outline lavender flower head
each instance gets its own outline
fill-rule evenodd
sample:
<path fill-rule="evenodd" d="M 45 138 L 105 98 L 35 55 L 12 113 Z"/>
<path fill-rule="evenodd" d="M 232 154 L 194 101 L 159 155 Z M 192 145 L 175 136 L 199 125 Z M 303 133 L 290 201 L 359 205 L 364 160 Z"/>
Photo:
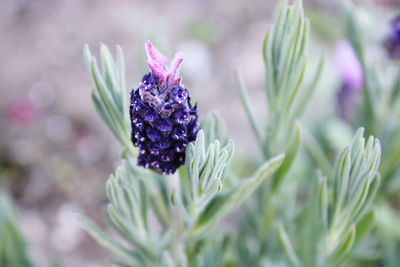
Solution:
<path fill-rule="evenodd" d="M 384 41 L 384 45 L 391 59 L 400 59 L 400 15 L 396 17 L 396 18 L 392 20 L 391 27 L 391 31 Z"/>
<path fill-rule="evenodd" d="M 358 96 L 360 92 L 363 88 L 363 73 L 361 65 L 354 52 L 354 51 L 349 42 L 345 41 L 341 41 L 337 46 L 336 50 L 335 61 L 335 65 L 342 81 L 340 90 L 338 94 L 338 106 L 340 117 L 347 120 L 353 112 L 355 108 Z"/>
<path fill-rule="evenodd" d="M 178 167 L 185 163 L 185 151 L 188 143 L 194 141 L 200 128 L 198 121 L 197 106 L 192 107 L 188 90 L 181 83 L 182 77 L 178 76 L 179 67 L 183 59 L 183 53 L 177 53 L 168 67 L 168 59 L 162 54 L 148 41 L 145 46 L 149 65 L 151 72 L 144 75 L 138 89 L 132 90 L 131 95 L 130 115 L 132 130 L 132 134 L 131 138 L 134 145 L 138 147 L 140 152 L 138 159 L 138 165 L 146 168 L 150 168 L 165 174 L 171 174 L 175 172 Z"/>

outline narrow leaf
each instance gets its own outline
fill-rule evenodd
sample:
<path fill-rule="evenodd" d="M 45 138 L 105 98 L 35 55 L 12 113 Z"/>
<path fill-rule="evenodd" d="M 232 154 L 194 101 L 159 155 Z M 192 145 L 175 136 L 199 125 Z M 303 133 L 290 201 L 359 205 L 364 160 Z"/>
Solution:
<path fill-rule="evenodd" d="M 134 266 L 142 266 L 141 263 L 134 254 L 104 234 L 98 227 L 94 222 L 83 216 L 77 213 L 76 217 L 80 225 L 99 243 L 120 258 L 125 261 L 125 262 Z"/>
<path fill-rule="evenodd" d="M 283 225 L 280 224 L 278 227 L 278 233 L 280 241 L 283 247 L 287 257 L 293 266 L 299 267 L 302 266 L 302 265 L 297 255 L 289 238 L 283 226 Z"/>
<path fill-rule="evenodd" d="M 201 214 L 196 224 L 194 229 L 198 231 L 209 224 L 213 224 L 217 222 L 222 217 L 237 207 L 241 204 L 248 199 L 248 198 L 257 188 L 263 181 L 275 173 L 282 163 L 285 157 L 283 153 L 271 159 L 262 165 L 251 178 L 245 180 L 240 184 L 234 188 L 230 190 L 216 195 L 210 202 L 205 209 Z"/>
<path fill-rule="evenodd" d="M 264 141 L 261 129 L 255 117 L 255 113 L 252 107 L 254 107 L 253 106 L 250 101 L 246 87 L 242 76 L 239 70 L 236 73 L 236 77 L 239 89 L 241 99 L 250 122 L 251 126 L 259 144 L 262 147 L 264 147 Z"/>

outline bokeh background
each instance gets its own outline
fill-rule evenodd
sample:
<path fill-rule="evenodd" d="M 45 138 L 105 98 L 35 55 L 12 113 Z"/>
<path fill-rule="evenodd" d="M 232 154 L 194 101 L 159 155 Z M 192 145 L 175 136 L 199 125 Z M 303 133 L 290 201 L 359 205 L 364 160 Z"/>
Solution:
<path fill-rule="evenodd" d="M 100 43 L 104 43 L 112 49 L 117 43 L 124 49 L 127 71 L 126 76 L 129 87 L 134 88 L 147 69 L 143 42 L 150 40 L 170 58 L 177 51 L 183 51 L 185 55 L 182 72 L 186 86 L 199 104 L 200 117 L 205 117 L 210 111 L 218 110 L 226 122 L 230 136 L 236 140 L 238 154 L 252 156 L 255 143 L 240 101 L 234 77 L 235 68 L 240 67 L 246 80 L 255 107 L 261 120 L 265 109 L 264 79 L 265 73 L 261 50 L 262 42 L 277 1 L 263 0 L 144 1 L 124 0 L 0 0 L 0 182 L 1 190 L 9 191 L 17 205 L 21 229 L 27 241 L 29 254 L 38 266 L 49 266 L 55 262 L 65 266 L 108 266 L 108 254 L 76 225 L 73 212 L 82 212 L 104 226 L 105 220 L 102 212 L 106 203 L 104 189 L 105 182 L 119 162 L 120 148 L 95 111 L 90 96 L 93 86 L 85 66 L 82 54 L 82 47 L 86 42 L 97 56 Z M 339 86 L 333 79 L 337 74 L 329 67 L 337 44 L 343 36 L 338 21 L 340 9 L 336 0 L 309 0 L 305 2 L 307 14 L 311 20 L 313 37 L 310 61 L 317 61 L 322 55 L 326 56 L 328 67 L 325 76 L 326 87 L 318 88 L 316 99 L 312 103 L 308 116 L 312 117 L 316 110 L 327 108 L 334 109 L 335 95 Z M 376 1 L 381 8 L 378 13 L 400 4 L 396 0 Z"/>

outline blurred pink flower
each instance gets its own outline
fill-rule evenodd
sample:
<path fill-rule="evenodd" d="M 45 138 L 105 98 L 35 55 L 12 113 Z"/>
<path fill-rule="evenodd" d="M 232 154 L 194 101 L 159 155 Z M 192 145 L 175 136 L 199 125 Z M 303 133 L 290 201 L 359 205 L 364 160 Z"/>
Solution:
<path fill-rule="evenodd" d="M 358 97 L 363 88 L 363 72 L 362 67 L 360 63 L 357 58 L 353 49 L 348 41 L 342 41 L 337 44 L 335 56 L 334 61 L 335 67 L 340 77 L 341 81 L 341 87 L 338 93 L 337 98 L 338 111 L 341 118 L 345 120 L 349 120 L 356 108 Z"/>
<path fill-rule="evenodd" d="M 361 91 L 363 88 L 363 74 L 362 67 L 360 63 L 357 58 L 353 49 L 348 41 L 342 41 L 337 44 L 334 62 L 338 73 L 343 82 L 349 90 L 357 91 Z"/>
<path fill-rule="evenodd" d="M 9 103 L 7 112 L 9 120 L 14 124 L 26 125 L 34 121 L 38 115 L 38 111 L 36 106 L 27 98 L 19 98 Z"/>

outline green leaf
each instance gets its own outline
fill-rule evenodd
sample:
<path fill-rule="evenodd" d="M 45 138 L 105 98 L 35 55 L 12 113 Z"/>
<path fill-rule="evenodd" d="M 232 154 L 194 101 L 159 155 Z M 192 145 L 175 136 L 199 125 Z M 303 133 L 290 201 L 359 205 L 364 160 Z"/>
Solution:
<path fill-rule="evenodd" d="M 352 215 L 350 220 L 356 222 L 369 211 L 372 205 L 373 200 L 374 200 L 380 185 L 380 175 L 375 176 L 377 177 L 373 177 L 366 183 L 365 187 L 367 187 L 363 190 L 363 194 L 360 196 L 359 200 L 354 206 L 350 214 Z"/>
<path fill-rule="evenodd" d="M 287 1 L 283 1 L 275 16 L 275 24 L 267 34 L 264 43 L 263 51 L 267 72 L 267 93 L 270 109 L 274 111 L 278 109 L 283 109 L 283 114 L 281 120 L 286 120 L 291 106 L 297 95 L 303 79 L 306 66 L 305 55 L 305 49 L 308 37 L 308 20 L 304 17 L 301 0 L 296 2 L 294 6 L 287 6 Z M 271 103 L 278 102 L 275 104 Z"/>
<path fill-rule="evenodd" d="M 332 167 L 329 160 L 325 154 L 325 153 L 317 141 L 307 129 L 303 129 L 303 142 L 305 147 L 310 155 L 311 158 L 322 171 L 325 176 L 331 177 L 332 173 Z"/>
<path fill-rule="evenodd" d="M 336 164 L 335 173 L 333 203 L 333 215 L 330 220 L 330 227 L 326 245 L 329 249 L 329 265 L 336 266 L 352 251 L 354 246 L 358 244 L 359 240 L 356 236 L 357 229 L 360 229 L 359 239 L 367 232 L 368 220 L 371 218 L 370 209 L 380 184 L 380 177 L 377 171 L 380 161 L 380 157 L 381 151 L 379 141 L 373 137 L 369 138 L 366 145 L 363 135 L 364 131 L 361 127 L 356 133 L 350 146 L 344 149 Z"/>
<path fill-rule="evenodd" d="M 339 244 L 330 258 L 328 262 L 329 267 L 330 266 L 339 266 L 339 265 L 345 258 L 350 252 L 353 249 L 356 235 L 356 229 L 354 224 L 352 224 L 349 228 L 346 234 L 342 239 L 342 240 Z"/>
<path fill-rule="evenodd" d="M 352 153 L 353 151 L 353 158 L 355 153 L 355 152 L 359 150 L 363 143 L 364 128 L 360 127 L 357 131 L 352 141 L 351 148 Z"/>
<path fill-rule="evenodd" d="M 143 222 L 144 227 L 147 232 L 148 230 L 147 214 L 148 208 L 148 193 L 145 185 L 143 181 L 144 180 L 139 180 L 139 185 L 140 203 L 140 216 Z"/>
<path fill-rule="evenodd" d="M 209 191 L 213 185 L 213 183 L 215 188 L 214 192 L 219 191 L 222 189 L 221 177 L 228 158 L 229 156 L 227 151 L 224 151 L 222 155 L 216 162 L 209 180 L 210 180 L 209 184 L 205 186 L 205 191 Z"/>
<path fill-rule="evenodd" d="M 326 231 L 328 228 L 328 192 L 327 177 L 322 177 L 319 181 L 319 188 L 318 203 L 318 207 L 321 220 L 323 227 L 324 230 Z"/>
<path fill-rule="evenodd" d="M 203 130 L 200 130 L 197 135 L 196 140 L 194 146 L 194 153 L 199 153 L 199 162 L 201 162 L 204 160 L 205 154 L 205 147 L 204 134 Z"/>
<path fill-rule="evenodd" d="M 228 151 L 227 152 L 229 156 L 227 160 L 226 159 L 226 164 L 229 164 L 231 161 L 234 155 L 235 147 L 234 142 L 232 139 L 228 141 L 227 145 L 223 147 L 220 151 L 222 154 L 224 151 Z"/>
<path fill-rule="evenodd" d="M 282 164 L 275 174 L 273 182 L 273 190 L 274 190 L 278 187 L 281 182 L 283 178 L 289 170 L 296 156 L 301 144 L 301 132 L 300 123 L 296 123 L 294 134 L 293 138 L 292 139 L 285 152 L 285 158 Z"/>
<path fill-rule="evenodd" d="M 122 237 L 138 251 L 146 255 L 151 257 L 151 256 L 146 248 L 146 243 L 145 239 L 144 234 L 136 225 L 135 221 L 129 221 L 126 217 L 116 210 L 116 208 L 110 204 L 107 207 L 107 218 L 113 227 L 120 235 Z"/>
<path fill-rule="evenodd" d="M 99 114 L 108 127 L 117 139 L 121 142 L 123 141 L 121 136 L 120 135 L 117 131 L 117 129 L 113 123 L 113 122 L 106 109 L 99 98 L 98 98 L 94 92 L 92 92 L 91 97 L 92 95 L 92 100 L 96 109 L 96 110 Z"/>
<path fill-rule="evenodd" d="M 188 145 L 186 153 L 186 175 L 180 174 L 181 180 L 182 196 L 188 195 L 184 193 L 185 187 L 192 198 L 184 203 L 183 203 L 186 208 L 192 212 L 196 213 L 203 209 L 204 207 L 209 201 L 222 187 L 222 177 L 225 169 L 230 160 L 232 159 L 234 151 L 234 145 L 231 139 L 222 149 L 219 140 L 215 140 L 208 145 L 207 153 L 206 154 L 205 141 L 209 139 L 201 130 L 195 142 Z"/>
<path fill-rule="evenodd" d="M 354 247 L 357 247 L 361 242 L 363 238 L 369 231 L 374 222 L 374 212 L 375 211 L 371 210 L 366 214 L 365 214 L 357 224 L 356 227 L 356 236 L 354 242 Z"/>
<path fill-rule="evenodd" d="M 219 155 L 215 155 L 215 153 L 214 144 L 210 144 L 206 155 L 205 160 L 202 164 L 203 165 L 201 168 L 200 183 L 201 183 L 200 187 L 203 191 L 205 189 L 206 185 L 210 179 L 211 177 L 211 173 L 214 167 L 216 159 L 214 161 L 214 156 L 215 158 Z M 218 150 L 217 153 L 219 152 Z"/>
<path fill-rule="evenodd" d="M 152 196 L 150 200 L 153 208 L 154 213 L 155 213 L 158 219 L 158 220 L 164 228 L 168 228 L 170 225 L 170 213 L 169 206 L 167 209 L 165 205 L 165 200 L 158 194 L 152 194 Z M 173 201 L 173 197 L 171 194 L 171 202 L 174 206 L 175 203 Z"/>
<path fill-rule="evenodd" d="M 323 69 L 324 67 L 324 62 L 323 58 L 321 58 L 313 75 L 313 77 L 312 81 L 310 85 L 304 87 L 303 93 L 296 102 L 294 108 L 292 108 L 291 117 L 291 121 L 293 121 L 297 116 L 297 118 L 301 117 L 303 113 L 304 113 L 309 102 L 311 100 L 314 93 L 321 78 Z"/>
<path fill-rule="evenodd" d="M 94 222 L 83 216 L 77 213 L 76 218 L 81 226 L 83 228 L 100 244 L 106 248 L 118 257 L 123 260 L 128 264 L 135 266 L 143 266 L 141 260 L 137 258 L 134 253 L 125 248 L 121 245 L 115 241 L 110 238 L 102 232 Z"/>
<path fill-rule="evenodd" d="M 351 161 L 351 150 L 350 148 L 346 148 L 343 152 L 342 156 L 339 159 L 339 161 L 337 165 L 335 179 L 335 196 L 334 200 L 335 206 L 335 210 L 340 210 L 342 207 L 344 201 L 347 194 L 348 187 L 350 175 Z"/>
<path fill-rule="evenodd" d="M 0 266 L 8 266 L 29 267 L 33 266 L 27 254 L 26 249 L 25 241 L 22 235 L 19 230 L 16 213 L 10 196 L 0 191 Z"/>
<path fill-rule="evenodd" d="M 88 68 L 89 73 L 91 70 L 91 62 L 93 57 L 90 51 L 88 44 L 85 44 L 84 46 L 83 53 L 85 62 Z"/>
<path fill-rule="evenodd" d="M 122 117 L 124 116 L 122 108 L 123 108 L 123 105 L 121 101 L 122 100 L 120 96 L 121 88 L 118 87 L 116 73 L 116 67 L 113 59 L 109 50 L 105 45 L 101 45 L 100 51 L 103 68 L 103 72 L 105 84 L 106 84 L 115 104 L 116 104 L 117 110 L 120 114 L 118 114 Z"/>
<path fill-rule="evenodd" d="M 103 76 L 99 70 L 95 59 L 90 52 L 89 48 L 86 44 L 84 47 L 84 57 L 95 85 L 96 89 L 92 96 L 93 101 L 96 108 L 101 117 L 106 123 L 108 127 L 121 144 L 128 149 L 128 150 L 133 156 L 137 156 L 137 152 L 132 146 L 130 138 L 130 128 L 128 108 L 128 96 L 125 88 L 124 73 L 124 65 L 122 51 L 120 47 L 117 47 L 117 62 L 115 62 L 109 49 L 104 45 L 101 46 L 101 60 L 103 67 Z"/>
<path fill-rule="evenodd" d="M 125 64 L 124 57 L 122 49 L 119 45 L 116 46 L 117 50 L 117 77 L 119 84 L 119 88 L 123 91 L 121 92 L 127 94 L 125 83 Z M 123 99 L 127 99 L 127 96 L 125 95 L 124 94 Z M 127 104 L 126 102 L 123 103 Z M 128 109 L 123 109 L 126 110 Z"/>
<path fill-rule="evenodd" d="M 200 215 L 195 225 L 194 231 L 198 232 L 211 225 L 217 223 L 219 219 L 240 205 L 250 197 L 250 196 L 264 180 L 273 175 L 280 166 L 285 158 L 284 153 L 269 160 L 260 167 L 253 176 L 245 180 L 233 189 L 218 194 L 213 198 Z"/>
<path fill-rule="evenodd" d="M 215 140 L 219 140 L 222 146 L 224 146 L 228 143 L 228 139 L 226 125 L 224 121 L 221 117 L 218 112 L 214 112 L 210 114 L 201 122 L 201 129 L 204 131 L 205 135 L 205 147 L 208 147 Z"/>
<path fill-rule="evenodd" d="M 303 266 L 302 265 L 295 251 L 287 233 L 286 232 L 282 224 L 278 225 L 278 233 L 279 239 L 284 249 L 284 251 L 292 266 L 299 267 Z"/>
<path fill-rule="evenodd" d="M 189 169 L 191 181 L 191 185 L 193 195 L 192 198 L 194 199 L 198 198 L 199 192 L 199 163 L 201 155 L 201 152 L 195 152 L 195 154 L 193 158 L 190 163 Z"/>

